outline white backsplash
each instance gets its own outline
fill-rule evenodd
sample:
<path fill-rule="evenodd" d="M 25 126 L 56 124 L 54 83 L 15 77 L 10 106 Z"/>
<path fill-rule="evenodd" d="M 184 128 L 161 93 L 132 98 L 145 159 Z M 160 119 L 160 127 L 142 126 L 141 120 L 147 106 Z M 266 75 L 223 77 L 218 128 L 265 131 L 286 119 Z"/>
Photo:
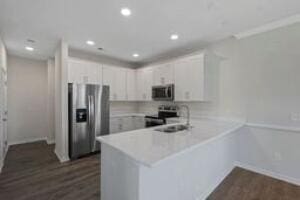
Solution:
<path fill-rule="evenodd" d="M 138 104 L 135 102 L 111 102 L 110 105 L 110 113 L 111 115 L 122 114 L 133 113 L 137 113 L 138 111 Z"/>
<path fill-rule="evenodd" d="M 158 106 L 163 105 L 188 105 L 190 109 L 191 116 L 198 117 L 206 116 L 213 117 L 218 116 L 218 113 L 216 107 L 213 103 L 197 102 L 184 102 L 180 103 L 162 102 L 139 102 L 138 105 L 138 112 L 141 113 L 147 113 L 145 114 L 152 113 L 157 113 L 158 109 Z M 184 116 L 185 114 L 183 111 L 182 115 Z"/>

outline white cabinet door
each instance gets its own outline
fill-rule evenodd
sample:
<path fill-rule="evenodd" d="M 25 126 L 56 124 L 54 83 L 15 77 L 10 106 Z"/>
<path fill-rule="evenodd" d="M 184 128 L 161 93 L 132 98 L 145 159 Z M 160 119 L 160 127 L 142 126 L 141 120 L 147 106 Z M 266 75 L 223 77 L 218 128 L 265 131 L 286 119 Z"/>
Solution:
<path fill-rule="evenodd" d="M 84 83 L 84 80 L 87 80 L 87 72 L 85 67 L 81 62 L 77 61 L 69 60 L 68 65 L 68 82 L 71 83 Z"/>
<path fill-rule="evenodd" d="M 117 118 L 110 118 L 110 134 L 117 133 L 118 131 L 118 122 Z"/>
<path fill-rule="evenodd" d="M 103 71 L 103 81 L 104 85 L 109 85 L 110 87 L 110 100 L 113 101 L 122 101 L 126 100 L 126 69 L 122 68 L 115 67 L 109 66 L 104 66 Z"/>
<path fill-rule="evenodd" d="M 145 118 L 141 116 L 135 116 L 134 118 L 133 116 L 134 129 L 141 129 L 145 128 Z"/>
<path fill-rule="evenodd" d="M 110 134 L 119 133 L 123 131 L 123 119 L 120 117 L 112 117 L 114 118 L 110 118 Z"/>
<path fill-rule="evenodd" d="M 168 64 L 164 64 L 157 66 L 153 66 L 154 75 L 153 77 L 154 85 L 163 85 L 170 84 L 174 83 L 174 68 L 172 63 L 166 63 Z"/>
<path fill-rule="evenodd" d="M 140 101 L 151 101 L 152 99 L 152 95 L 153 77 L 153 69 L 151 68 L 143 68 L 137 70 L 137 99 Z"/>
<path fill-rule="evenodd" d="M 95 84 L 102 84 L 102 67 L 100 64 L 81 60 L 70 59 L 68 63 L 68 82 L 71 83 L 76 83 Z"/>
<path fill-rule="evenodd" d="M 191 57 L 180 60 L 174 63 L 175 67 L 175 101 L 203 101 L 204 99 L 204 57 L 203 54 Z"/>
<path fill-rule="evenodd" d="M 134 130 L 134 126 L 133 117 L 131 116 L 127 116 L 129 117 L 123 117 L 122 126 L 123 129 L 122 130 L 123 132 L 128 131 Z"/>
<path fill-rule="evenodd" d="M 116 101 L 125 101 L 126 99 L 126 69 L 122 68 L 117 68 L 117 70 L 115 72 L 115 82 L 116 88 L 115 86 L 116 92 Z"/>
<path fill-rule="evenodd" d="M 102 79 L 102 74 L 103 74 L 102 70 L 102 66 L 100 64 L 94 63 L 86 63 L 86 71 L 88 78 L 87 82 L 90 84 L 98 84 L 102 85 L 103 84 Z"/>
<path fill-rule="evenodd" d="M 126 72 L 126 100 L 131 101 L 136 101 L 137 99 L 137 87 L 136 72 L 135 70 L 127 69 Z"/>

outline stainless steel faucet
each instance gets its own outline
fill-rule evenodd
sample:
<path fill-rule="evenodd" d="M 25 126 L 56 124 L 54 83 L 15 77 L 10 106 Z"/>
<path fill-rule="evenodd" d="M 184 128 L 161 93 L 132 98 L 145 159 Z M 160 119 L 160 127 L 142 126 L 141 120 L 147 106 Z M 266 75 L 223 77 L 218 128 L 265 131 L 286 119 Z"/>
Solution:
<path fill-rule="evenodd" d="M 187 120 L 186 124 L 188 128 L 192 127 L 190 125 L 190 110 L 188 105 L 181 105 L 179 106 L 178 106 L 181 111 L 181 108 L 185 108 L 187 113 Z"/>

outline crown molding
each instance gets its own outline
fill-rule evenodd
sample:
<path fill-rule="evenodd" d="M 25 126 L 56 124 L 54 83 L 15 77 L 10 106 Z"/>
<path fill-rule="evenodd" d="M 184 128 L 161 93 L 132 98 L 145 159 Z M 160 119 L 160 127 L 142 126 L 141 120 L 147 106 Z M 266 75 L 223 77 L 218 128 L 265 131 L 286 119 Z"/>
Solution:
<path fill-rule="evenodd" d="M 296 15 L 294 15 L 287 18 L 286 18 L 268 23 L 262 26 L 249 30 L 236 34 L 233 36 L 237 39 L 241 39 L 252 36 L 258 34 L 273 30 L 278 28 L 294 24 L 295 23 L 300 22 L 300 14 Z"/>

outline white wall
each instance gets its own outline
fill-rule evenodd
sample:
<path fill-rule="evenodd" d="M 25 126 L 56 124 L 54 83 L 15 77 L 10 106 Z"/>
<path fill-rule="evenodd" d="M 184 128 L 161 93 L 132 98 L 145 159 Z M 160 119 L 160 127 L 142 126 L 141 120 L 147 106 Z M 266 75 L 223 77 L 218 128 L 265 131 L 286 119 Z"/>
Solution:
<path fill-rule="evenodd" d="M 262 128 L 250 127 L 245 127 L 239 131 L 238 138 L 239 149 L 238 154 L 238 164 L 242 167 L 246 168 L 287 181 L 293 183 L 300 185 L 300 153 L 299 149 L 300 143 L 300 133 L 298 132 L 287 131 Z"/>
<path fill-rule="evenodd" d="M 47 138 L 47 120 L 46 116 L 47 106 L 47 67 L 46 62 L 28 59 L 10 55 L 8 57 L 8 108 L 9 112 L 8 117 L 8 142 L 12 144 L 36 140 Z"/>
<path fill-rule="evenodd" d="M 54 143 L 55 138 L 54 134 L 55 136 L 55 100 L 55 64 L 53 59 L 49 59 L 47 62 L 47 112 L 48 132 L 48 143 Z"/>

